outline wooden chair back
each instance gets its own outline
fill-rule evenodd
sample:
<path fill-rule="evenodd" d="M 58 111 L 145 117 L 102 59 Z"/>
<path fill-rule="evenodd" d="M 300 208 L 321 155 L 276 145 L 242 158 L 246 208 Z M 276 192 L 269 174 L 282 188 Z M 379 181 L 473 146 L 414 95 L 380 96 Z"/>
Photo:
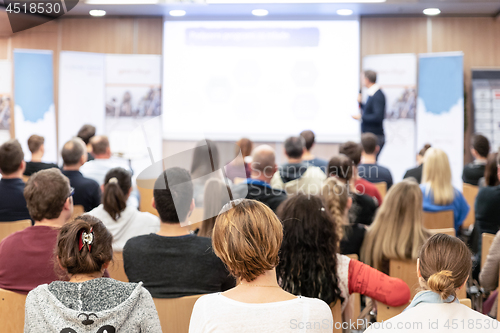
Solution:
<path fill-rule="evenodd" d="M 73 213 L 70 219 L 71 220 L 72 220 L 79 216 L 84 214 L 85 212 L 85 210 L 83 206 L 81 205 L 74 205 Z"/>
<path fill-rule="evenodd" d="M 203 295 L 195 295 L 193 296 L 188 296 L 179 298 L 167 299 L 153 298 L 158 313 L 163 333 L 188 333 L 190 320 L 195 302 Z"/>
<path fill-rule="evenodd" d="M 486 258 L 489 252 L 491 246 L 496 235 L 487 233 L 483 233 L 482 236 L 481 258 L 481 262 L 480 267 L 482 269 L 486 260 Z"/>
<path fill-rule="evenodd" d="M 465 305 L 470 308 L 472 307 L 471 300 L 472 299 L 465 298 L 463 299 L 459 299 L 460 304 Z"/>
<path fill-rule="evenodd" d="M 113 262 L 109 265 L 108 270 L 109 275 L 110 273 L 110 277 L 116 280 L 124 282 L 129 282 L 129 280 L 125 272 L 124 268 L 123 253 L 121 252 L 117 252 L 115 251 L 113 255 Z"/>
<path fill-rule="evenodd" d="M 479 187 L 465 183 L 463 185 L 463 194 L 465 199 L 469 205 L 470 209 L 468 214 L 462 225 L 464 229 L 468 229 L 470 226 L 474 224 L 475 220 L 475 200 L 479 190 Z"/>
<path fill-rule="evenodd" d="M 442 229 L 429 229 L 430 232 L 434 234 L 440 233 L 455 237 L 456 236 L 456 232 L 454 228 L 444 228 Z"/>
<path fill-rule="evenodd" d="M 389 269 L 389 275 L 392 277 L 398 278 L 402 280 L 407 284 L 410 289 L 412 299 L 418 291 L 417 291 L 420 286 L 416 266 L 416 261 L 412 260 L 390 260 Z"/>
<path fill-rule="evenodd" d="M 377 182 L 379 183 L 374 183 L 375 186 L 378 190 L 381 196 L 382 200 L 384 200 L 387 193 L 387 183 L 385 182 Z"/>
<path fill-rule="evenodd" d="M 446 210 L 448 211 L 434 212 L 424 212 L 424 227 L 428 229 L 435 229 L 454 228 L 454 214 L 452 210 Z"/>
<path fill-rule="evenodd" d="M 29 181 L 30 176 L 23 175 L 22 178 L 23 182 L 26 183 L 27 183 L 28 179 Z"/>
<path fill-rule="evenodd" d="M 395 316 L 400 314 L 409 304 L 408 302 L 407 304 L 397 307 L 391 307 L 385 304 L 378 302 L 377 303 L 377 322 L 386 321 L 391 318 Z"/>
<path fill-rule="evenodd" d="M 333 322 L 333 333 L 342 333 L 342 321 L 343 323 L 342 310 L 341 303 L 342 302 L 338 301 L 337 302 L 330 304 L 331 312 L 332 310 Z"/>
<path fill-rule="evenodd" d="M 0 222 L 0 242 L 5 238 L 11 234 L 15 232 L 20 231 L 26 228 L 31 226 L 31 220 L 19 220 L 21 221 L 4 222 Z"/>
<path fill-rule="evenodd" d="M 0 324 L 2 328 L 1 331 L 5 333 L 18 333 L 23 332 L 24 328 L 26 295 L 16 293 L 8 290 L 0 289 Z"/>

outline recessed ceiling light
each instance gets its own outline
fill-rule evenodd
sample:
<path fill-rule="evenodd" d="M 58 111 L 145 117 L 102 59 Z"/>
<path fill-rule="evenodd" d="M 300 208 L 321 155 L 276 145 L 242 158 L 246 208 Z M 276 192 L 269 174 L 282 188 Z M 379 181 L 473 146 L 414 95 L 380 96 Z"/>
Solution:
<path fill-rule="evenodd" d="M 348 16 L 353 14 L 353 10 L 349 9 L 340 9 L 335 12 L 339 15 L 345 16 Z"/>
<path fill-rule="evenodd" d="M 429 15 L 432 16 L 437 15 L 441 13 L 440 9 L 436 8 L 426 8 L 428 9 L 424 9 L 423 12 L 425 15 Z"/>
<path fill-rule="evenodd" d="M 256 10 L 252 10 L 252 14 L 256 16 L 267 16 L 268 14 L 268 10 L 264 9 L 254 9 Z"/>
<path fill-rule="evenodd" d="M 106 11 L 102 10 L 90 10 L 89 13 L 92 16 L 99 17 L 104 16 L 106 15 Z"/>
<path fill-rule="evenodd" d="M 169 13 L 170 17 L 171 16 L 179 17 L 184 16 L 186 15 L 186 11 L 182 10 L 171 10 Z"/>

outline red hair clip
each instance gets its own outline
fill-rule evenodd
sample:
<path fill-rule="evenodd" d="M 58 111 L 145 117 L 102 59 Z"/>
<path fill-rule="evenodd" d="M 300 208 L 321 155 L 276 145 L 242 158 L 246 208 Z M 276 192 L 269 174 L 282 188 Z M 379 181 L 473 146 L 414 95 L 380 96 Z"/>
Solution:
<path fill-rule="evenodd" d="M 82 250 L 85 244 L 86 244 L 90 253 L 91 249 L 91 245 L 93 244 L 94 238 L 93 228 L 92 226 L 89 233 L 86 233 L 85 229 L 82 229 L 79 233 L 79 251 L 83 251 Z"/>

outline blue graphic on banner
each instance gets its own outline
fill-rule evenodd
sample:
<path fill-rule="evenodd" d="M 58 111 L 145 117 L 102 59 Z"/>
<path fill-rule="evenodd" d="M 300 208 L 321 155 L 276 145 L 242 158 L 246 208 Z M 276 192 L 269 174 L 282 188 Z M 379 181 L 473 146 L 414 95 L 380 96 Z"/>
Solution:
<path fill-rule="evenodd" d="M 15 96 L 15 103 L 21 108 L 26 121 L 35 122 L 42 120 L 53 103 L 53 62 L 52 53 L 34 52 L 14 51 L 14 77 L 15 86 L 14 90 Z"/>
<path fill-rule="evenodd" d="M 426 112 L 438 114 L 449 112 L 452 106 L 456 105 L 460 98 L 463 98 L 463 56 L 442 56 L 440 57 L 420 57 L 419 64 L 418 95 L 425 105 Z"/>

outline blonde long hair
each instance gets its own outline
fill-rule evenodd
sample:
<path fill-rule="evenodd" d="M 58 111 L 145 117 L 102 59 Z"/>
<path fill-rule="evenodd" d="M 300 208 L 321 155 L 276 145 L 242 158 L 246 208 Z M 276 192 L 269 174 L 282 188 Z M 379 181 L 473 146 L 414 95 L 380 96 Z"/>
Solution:
<path fill-rule="evenodd" d="M 349 192 L 348 188 L 345 183 L 338 179 L 334 177 L 329 177 L 324 183 L 322 188 L 321 195 L 326 208 L 330 213 L 333 218 L 335 225 L 336 232 L 339 236 L 339 242 L 344 236 L 344 226 L 348 224 L 348 220 L 345 215 L 345 211 L 348 203 L 349 197 Z"/>
<path fill-rule="evenodd" d="M 454 199 L 454 189 L 452 185 L 452 178 L 449 160 L 445 152 L 440 149 L 434 148 L 429 148 L 424 155 L 424 159 L 422 179 L 422 183 L 427 185 L 427 195 L 431 190 L 432 193 L 434 204 L 443 206 L 452 203 Z"/>
<path fill-rule="evenodd" d="M 378 211 L 374 220 L 366 233 L 361 251 L 361 260 L 376 269 L 382 271 L 384 268 L 383 260 L 398 259 L 417 259 L 421 247 L 430 236 L 430 234 L 423 226 L 423 196 L 418 184 L 412 180 L 404 180 L 391 187 Z"/>

